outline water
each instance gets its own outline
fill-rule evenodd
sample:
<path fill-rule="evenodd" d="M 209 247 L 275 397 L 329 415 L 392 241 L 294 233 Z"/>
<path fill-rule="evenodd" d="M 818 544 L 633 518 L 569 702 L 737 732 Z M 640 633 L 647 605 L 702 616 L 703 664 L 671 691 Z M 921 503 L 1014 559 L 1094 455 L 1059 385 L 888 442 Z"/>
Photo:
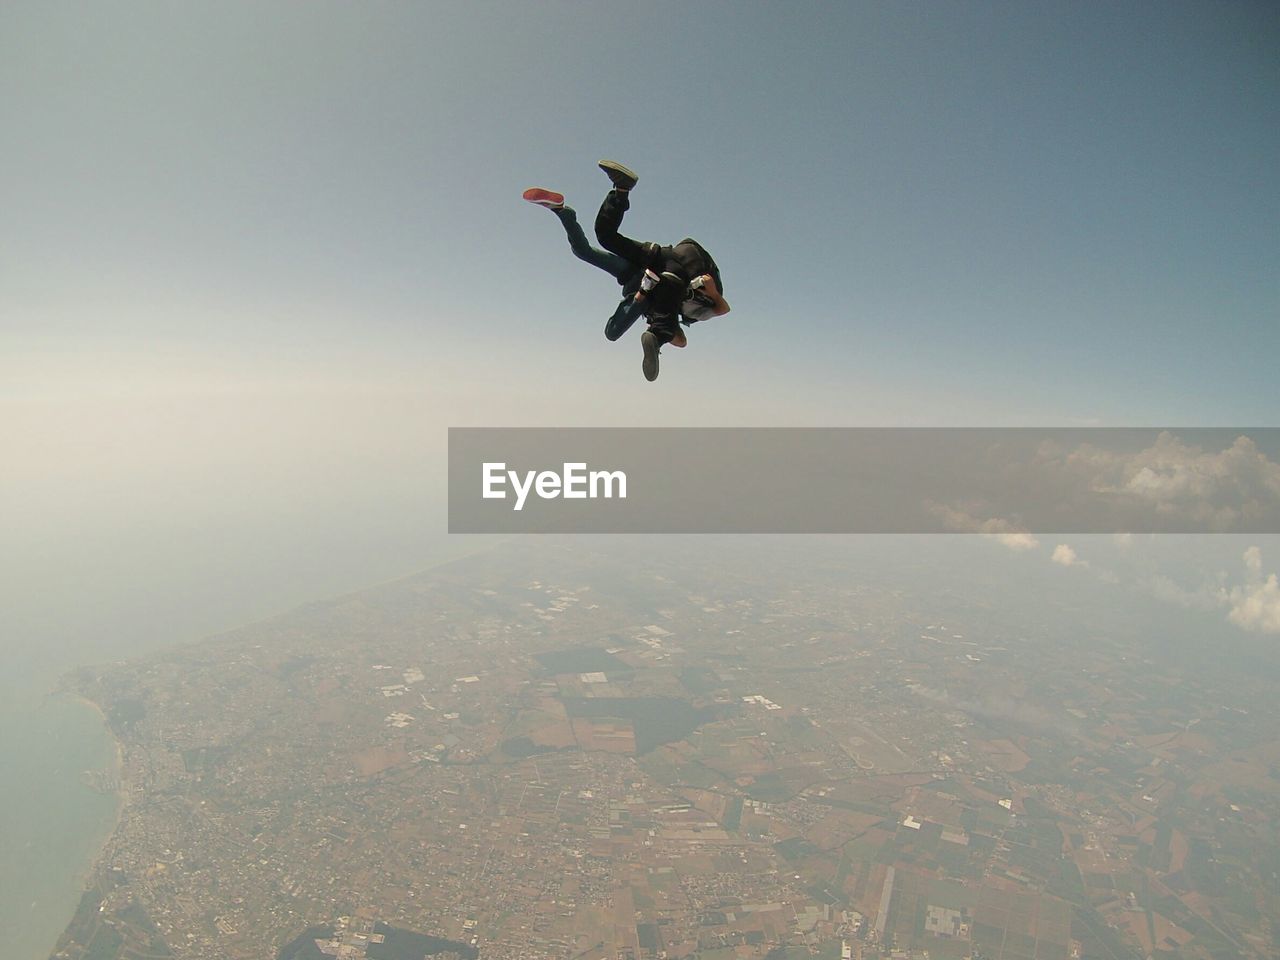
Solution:
<path fill-rule="evenodd" d="M 44 960 L 74 911 L 91 864 L 115 824 L 118 797 L 93 791 L 81 781 L 82 771 L 107 769 L 115 763 L 115 746 L 94 708 L 71 697 L 49 697 L 33 709 L 26 705 L 0 713 L 0 760 L 4 772 L 0 785 L 0 925 L 5 931 L 5 954 L 17 960 Z"/>
<path fill-rule="evenodd" d="M 116 746 L 98 711 L 73 696 L 51 694 L 61 675 L 76 667 L 131 657 L 259 619 L 310 600 L 349 591 L 445 561 L 476 548 L 472 540 L 458 538 L 426 545 L 418 542 L 374 556 L 381 543 L 360 551 L 311 551 L 309 567 L 301 563 L 278 569 L 250 564 L 211 588 L 203 568 L 193 565 L 146 566 L 157 573 L 153 578 L 139 565 L 116 574 L 130 579 L 130 592 L 108 583 L 98 596 L 87 590 L 61 613 L 48 603 L 49 591 L 32 591 L 27 601 L 15 590 L 2 597 L 8 617 L 0 636 L 0 925 L 4 932 L 4 960 L 46 960 L 76 909 L 86 880 L 116 820 L 119 798 L 97 792 L 83 781 L 83 771 L 108 769 L 116 762 Z"/>

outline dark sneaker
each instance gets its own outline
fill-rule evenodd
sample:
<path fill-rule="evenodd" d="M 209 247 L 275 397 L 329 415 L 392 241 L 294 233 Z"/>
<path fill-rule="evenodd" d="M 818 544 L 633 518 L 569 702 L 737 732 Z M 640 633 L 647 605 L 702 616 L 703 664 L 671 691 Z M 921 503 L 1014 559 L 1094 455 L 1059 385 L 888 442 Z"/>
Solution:
<path fill-rule="evenodd" d="M 533 187 L 524 191 L 523 196 L 524 200 L 555 210 L 563 208 L 566 200 L 562 194 L 539 187 Z"/>
<path fill-rule="evenodd" d="M 646 331 L 640 336 L 644 355 L 642 365 L 642 370 L 646 380 L 652 382 L 657 379 L 659 372 L 659 360 L 660 344 L 655 334 L 650 331 Z"/>
<path fill-rule="evenodd" d="M 622 191 L 628 191 L 634 187 L 638 181 L 638 176 L 628 168 L 619 163 L 609 160 L 602 160 L 597 164 L 609 177 L 615 189 Z"/>

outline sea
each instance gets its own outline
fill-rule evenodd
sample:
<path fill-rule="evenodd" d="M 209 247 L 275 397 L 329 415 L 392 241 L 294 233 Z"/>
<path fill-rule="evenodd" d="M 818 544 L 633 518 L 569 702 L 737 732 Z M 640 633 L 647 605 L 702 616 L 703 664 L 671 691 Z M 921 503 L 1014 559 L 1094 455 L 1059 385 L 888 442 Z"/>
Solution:
<path fill-rule="evenodd" d="M 90 772 L 113 773 L 117 760 L 117 746 L 96 707 L 74 696 L 55 692 L 61 677 L 75 668 L 146 655 L 171 644 L 194 640 L 286 611 L 305 602 L 349 592 L 422 570 L 477 549 L 475 539 L 441 538 L 429 544 L 396 544 L 397 549 L 314 553 L 307 569 L 292 568 L 286 576 L 268 567 L 246 569 L 211 590 L 205 567 L 124 571 L 130 583 L 144 586 L 150 577 L 163 581 L 163 589 L 138 586 L 128 596 L 109 588 L 96 595 L 91 585 L 82 587 L 77 617 L 59 616 L 36 590 L 28 609 L 21 609 L 22 598 L 9 595 L 0 640 L 0 921 L 5 960 L 47 960 L 78 905 L 86 882 L 116 822 L 121 803 L 109 776 L 95 779 Z"/>
<path fill-rule="evenodd" d="M 45 696 L 32 704 L 29 688 L 9 691 L 0 713 L 0 899 L 0 927 L 5 930 L 5 954 L 19 960 L 46 960 L 56 939 L 73 914 L 92 864 L 114 825 L 120 801 L 114 792 L 99 792 L 85 782 L 84 771 L 109 771 L 115 766 L 116 748 L 98 713 L 90 705 L 68 696 Z M 25 681 L 43 687 L 50 677 L 9 675 L 4 686 Z"/>

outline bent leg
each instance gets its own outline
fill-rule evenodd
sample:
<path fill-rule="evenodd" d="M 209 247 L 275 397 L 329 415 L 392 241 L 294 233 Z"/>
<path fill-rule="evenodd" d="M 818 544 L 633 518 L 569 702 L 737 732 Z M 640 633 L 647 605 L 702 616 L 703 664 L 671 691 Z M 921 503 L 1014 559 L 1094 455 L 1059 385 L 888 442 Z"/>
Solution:
<path fill-rule="evenodd" d="M 612 190 L 606 196 L 598 212 L 595 222 L 595 231 L 598 242 L 606 250 L 637 266 L 644 267 L 649 264 L 645 245 L 622 235 L 618 232 L 624 215 L 629 208 L 629 197 L 627 191 Z"/>
<path fill-rule="evenodd" d="M 669 343 L 682 347 L 687 344 L 687 339 L 677 320 L 673 318 L 662 317 L 657 319 L 650 318 L 648 330 L 654 334 L 660 344 L 664 345 Z"/>
<path fill-rule="evenodd" d="M 563 225 L 571 250 L 577 258 L 608 273 L 617 279 L 629 268 L 626 260 L 615 254 L 591 246 L 577 219 L 576 212 L 567 206 L 552 210 Z"/>
<path fill-rule="evenodd" d="M 643 313 L 642 304 L 636 302 L 633 297 L 624 297 L 604 328 L 606 338 L 611 341 L 616 341 L 630 328 Z"/>

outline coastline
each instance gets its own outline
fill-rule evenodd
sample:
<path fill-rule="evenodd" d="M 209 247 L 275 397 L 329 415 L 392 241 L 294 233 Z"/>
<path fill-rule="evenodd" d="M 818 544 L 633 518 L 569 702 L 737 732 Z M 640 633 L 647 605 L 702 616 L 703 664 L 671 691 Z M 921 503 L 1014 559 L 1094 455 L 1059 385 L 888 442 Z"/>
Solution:
<path fill-rule="evenodd" d="M 120 815 L 127 803 L 128 797 L 127 786 L 124 775 L 124 752 L 122 743 L 113 732 L 108 718 L 101 705 L 77 692 L 65 691 L 62 693 L 73 700 L 89 707 L 98 717 L 114 748 L 113 755 L 110 766 L 110 772 L 119 784 L 118 789 L 114 791 L 117 801 L 117 815 L 111 833 L 119 826 Z"/>
<path fill-rule="evenodd" d="M 107 716 L 101 705 L 76 691 L 64 687 L 51 692 L 53 696 L 61 696 L 88 707 L 98 718 L 114 749 L 109 760 L 110 771 L 119 785 L 112 795 L 116 807 L 109 828 L 104 830 L 99 840 L 95 843 L 92 855 L 76 874 L 76 884 L 82 896 L 92 887 L 104 861 L 107 850 L 120 828 L 128 802 L 128 792 L 125 774 L 125 757 L 123 745 L 112 730 Z M 51 959 L 58 948 L 58 944 L 71 926 L 76 916 L 76 908 L 73 908 L 46 954 Z"/>
<path fill-rule="evenodd" d="M 109 825 L 94 842 L 91 856 L 79 866 L 74 876 L 74 883 L 81 897 L 93 888 L 101 877 L 105 860 L 120 829 L 130 803 L 130 786 L 127 776 L 127 755 L 122 741 L 116 736 L 103 706 L 80 691 L 75 679 L 75 667 L 65 670 L 47 691 L 45 701 L 57 697 L 83 704 L 95 714 L 114 747 L 108 760 L 110 774 L 116 779 L 116 789 L 112 792 L 115 808 Z M 405 581 L 468 559 L 493 549 L 493 540 L 488 539 L 480 543 L 471 543 L 447 556 L 439 557 L 412 572 L 362 586 L 333 595 L 292 605 L 288 608 L 263 617 L 248 619 L 234 627 L 177 643 L 168 648 L 200 645 L 214 642 L 235 631 L 284 616 L 308 604 L 318 602 L 333 602 L 371 590 Z M 53 940 L 41 955 L 52 959 L 63 939 L 73 927 L 78 913 L 78 907 L 73 906 Z M 141 656 L 163 655 L 164 649 L 158 649 Z"/>
<path fill-rule="evenodd" d="M 81 888 L 87 888 L 100 866 L 108 845 L 119 829 L 128 803 L 128 786 L 125 776 L 125 759 L 123 745 L 111 728 L 108 717 L 100 704 L 78 693 L 67 692 L 68 696 L 88 706 L 98 717 L 114 748 L 112 756 L 110 773 L 115 777 L 118 786 L 114 796 L 116 806 L 110 829 L 106 831 L 93 856 L 92 861 L 81 877 Z"/>

